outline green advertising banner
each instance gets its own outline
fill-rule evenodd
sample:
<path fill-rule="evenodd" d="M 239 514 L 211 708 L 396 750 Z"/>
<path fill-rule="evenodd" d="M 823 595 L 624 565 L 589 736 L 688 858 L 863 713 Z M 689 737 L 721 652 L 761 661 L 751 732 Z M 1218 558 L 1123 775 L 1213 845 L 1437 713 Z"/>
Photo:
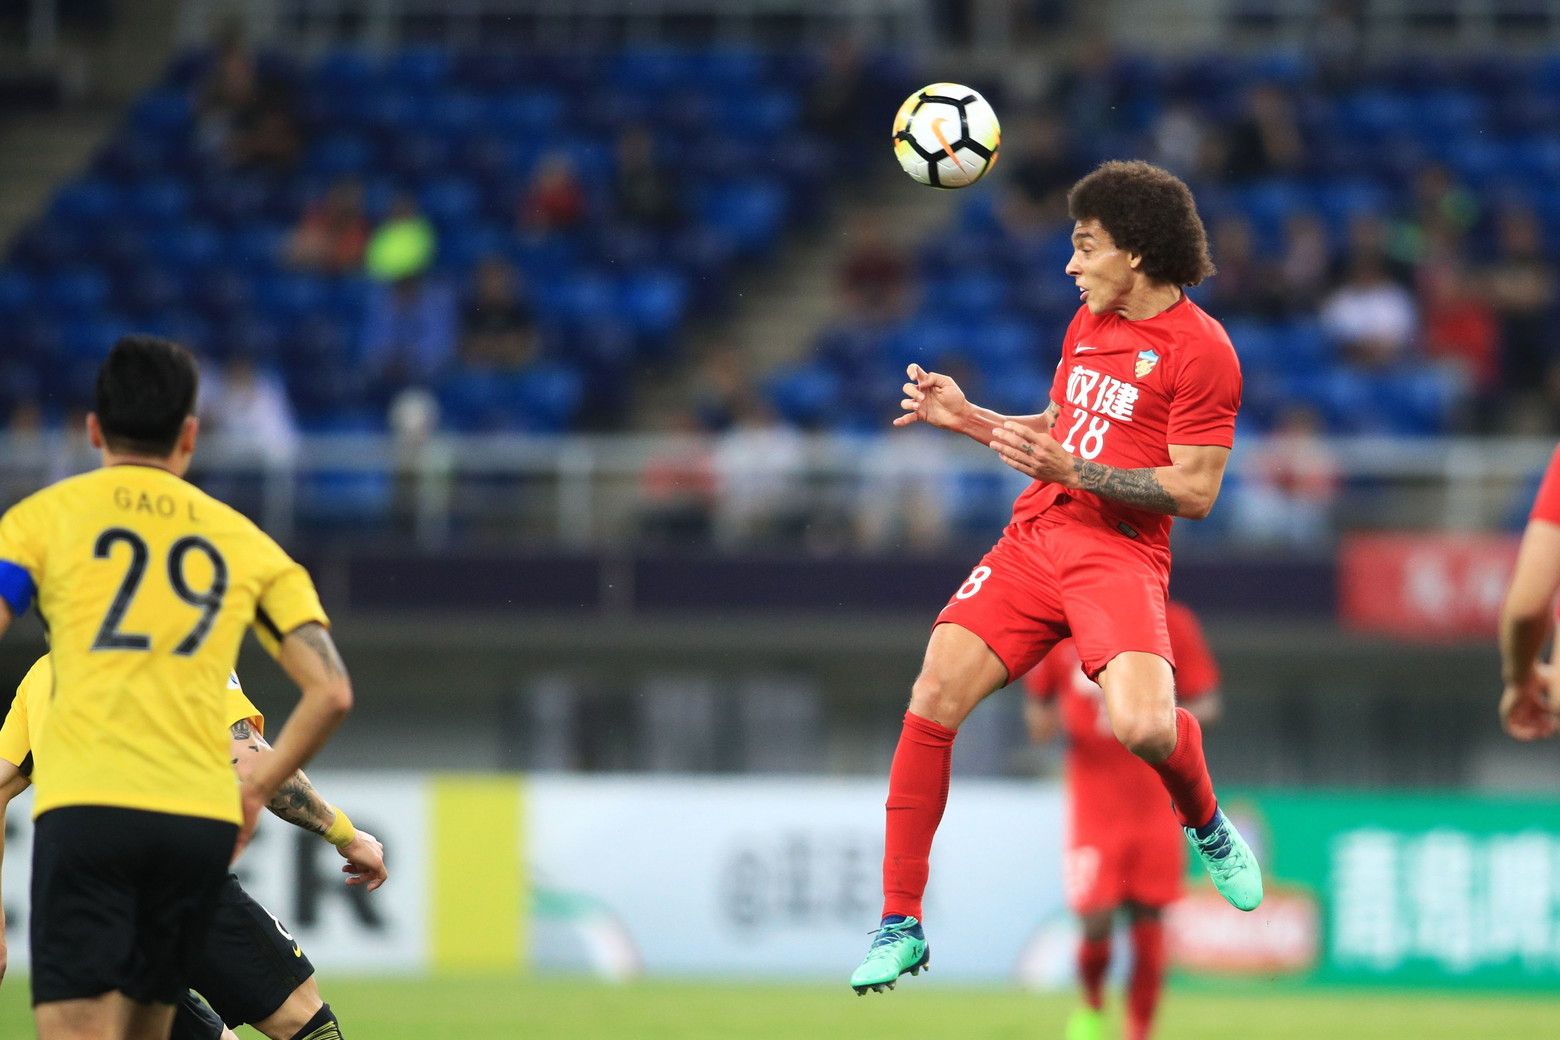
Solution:
<path fill-rule="evenodd" d="M 1207 883 L 1199 883 L 1171 918 L 1171 937 L 1182 969 L 1193 975 L 1282 978 L 1325 984 L 1542 989 L 1560 990 L 1560 801 L 1403 793 L 1327 792 L 1248 792 L 1226 800 L 1226 808 L 1258 850 L 1267 876 L 1267 897 L 1261 909 L 1248 915 L 1222 907 Z"/>

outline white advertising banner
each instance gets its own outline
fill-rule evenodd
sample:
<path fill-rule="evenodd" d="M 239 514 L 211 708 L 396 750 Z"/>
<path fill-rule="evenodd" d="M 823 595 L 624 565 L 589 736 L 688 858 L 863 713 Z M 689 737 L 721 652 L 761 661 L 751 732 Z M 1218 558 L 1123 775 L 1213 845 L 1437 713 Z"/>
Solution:
<path fill-rule="evenodd" d="M 373 895 L 344 885 L 339 854 L 323 840 L 266 814 L 235 870 L 246 890 L 288 928 L 317 967 L 373 971 L 418 969 L 427 965 L 428 843 L 427 780 L 416 774 L 310 774 L 320 791 L 347 810 L 353 821 L 383 841 L 392 879 Z M 3 883 L 7 941 L 11 965 L 22 969 L 28 962 L 27 938 L 32 826 L 30 790 L 12 803 L 7 819 Z"/>
<path fill-rule="evenodd" d="M 602 778 L 533 777 L 526 788 L 527 858 L 537 896 L 532 924 L 532 959 L 539 968 L 581 968 L 606 973 L 779 976 L 844 980 L 864 952 L 880 912 L 884 780 L 841 781 L 782 778 Z M 1070 961 L 1061 875 L 1062 799 L 1054 785 L 957 780 L 934 849 L 925 912 L 934 970 L 941 976 L 974 979 L 1041 978 Z"/>

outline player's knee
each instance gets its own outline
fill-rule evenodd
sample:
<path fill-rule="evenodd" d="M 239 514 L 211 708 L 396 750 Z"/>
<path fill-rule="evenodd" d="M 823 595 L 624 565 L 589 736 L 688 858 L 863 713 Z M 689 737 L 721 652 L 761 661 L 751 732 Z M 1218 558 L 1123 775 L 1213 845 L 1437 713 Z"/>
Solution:
<path fill-rule="evenodd" d="M 910 711 L 923 718 L 930 719 L 950 728 L 957 728 L 979 700 L 977 696 L 971 696 L 960 684 L 948 681 L 936 671 L 926 669 L 918 676 L 912 687 Z"/>
<path fill-rule="evenodd" d="M 311 1024 L 323 1013 L 329 1015 L 329 1006 L 323 1002 L 312 978 L 300 984 L 273 1013 L 261 1021 L 249 1023 L 271 1040 L 292 1040 L 296 1037 L 311 1037 Z M 320 1037 L 335 1037 L 337 1033 L 325 1033 Z"/>
<path fill-rule="evenodd" d="M 1136 756 L 1152 763 L 1162 762 L 1174 751 L 1176 739 L 1173 715 L 1168 719 L 1160 718 L 1158 713 L 1133 713 L 1111 718 L 1112 727 L 1117 740 Z"/>

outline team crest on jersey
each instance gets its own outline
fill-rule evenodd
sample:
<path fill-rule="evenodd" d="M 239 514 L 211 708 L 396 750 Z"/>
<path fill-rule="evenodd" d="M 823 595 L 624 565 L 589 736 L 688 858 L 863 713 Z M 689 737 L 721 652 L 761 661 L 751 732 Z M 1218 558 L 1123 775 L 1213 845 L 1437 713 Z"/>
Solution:
<path fill-rule="evenodd" d="M 1152 349 L 1146 349 L 1138 352 L 1135 368 L 1135 376 L 1140 379 L 1146 377 L 1157 365 L 1160 359 L 1160 355 Z"/>

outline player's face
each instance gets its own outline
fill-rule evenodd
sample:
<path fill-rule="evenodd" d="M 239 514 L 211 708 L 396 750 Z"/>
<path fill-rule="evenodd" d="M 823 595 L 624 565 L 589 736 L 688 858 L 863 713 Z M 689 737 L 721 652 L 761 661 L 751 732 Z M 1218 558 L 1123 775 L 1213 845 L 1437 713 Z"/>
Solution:
<path fill-rule="evenodd" d="M 1137 274 L 1133 256 L 1116 245 L 1110 235 L 1096 219 L 1076 222 L 1072 235 L 1074 250 L 1065 272 L 1074 280 L 1080 291 L 1080 300 L 1095 315 L 1120 310 L 1125 304 L 1127 296 L 1135 284 Z"/>

